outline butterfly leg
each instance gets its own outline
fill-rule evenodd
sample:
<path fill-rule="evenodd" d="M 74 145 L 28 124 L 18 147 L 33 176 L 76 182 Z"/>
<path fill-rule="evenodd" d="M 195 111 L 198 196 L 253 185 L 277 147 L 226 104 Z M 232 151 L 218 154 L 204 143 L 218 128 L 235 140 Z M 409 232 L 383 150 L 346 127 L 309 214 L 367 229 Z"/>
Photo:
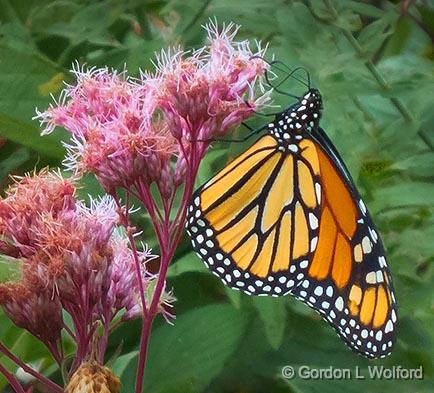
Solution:
<path fill-rule="evenodd" d="M 255 129 L 254 129 L 245 123 L 243 122 L 244 123 L 240 123 L 250 130 L 250 133 L 245 136 L 241 138 L 235 139 L 227 139 L 213 138 L 205 140 L 201 140 L 197 139 L 198 140 L 192 140 L 191 142 L 220 142 L 229 142 L 227 143 L 236 142 L 242 142 L 246 141 L 253 136 L 257 134 L 263 130 L 267 128 L 267 126 L 265 125 L 259 128 Z"/>
<path fill-rule="evenodd" d="M 252 136 L 256 135 L 260 132 L 267 128 L 267 125 L 262 126 L 256 129 L 254 129 L 247 124 L 243 122 L 242 125 L 247 128 L 250 132 L 245 136 L 241 138 L 235 139 L 216 139 L 216 141 L 225 142 L 244 142 L 251 138 Z"/>

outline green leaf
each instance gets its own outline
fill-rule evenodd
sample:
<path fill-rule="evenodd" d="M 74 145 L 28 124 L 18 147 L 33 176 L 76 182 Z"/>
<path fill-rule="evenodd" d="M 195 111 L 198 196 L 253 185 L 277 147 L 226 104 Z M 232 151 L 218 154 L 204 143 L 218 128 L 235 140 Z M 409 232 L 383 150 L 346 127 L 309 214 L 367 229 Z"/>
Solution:
<path fill-rule="evenodd" d="M 180 258 L 174 263 L 170 265 L 168 270 L 167 277 L 169 278 L 173 278 L 182 274 L 192 272 L 207 273 L 208 271 L 201 260 L 196 256 L 194 252 L 190 252 Z"/>
<path fill-rule="evenodd" d="M 133 362 L 137 362 L 138 351 L 133 351 L 118 357 L 115 361 L 114 361 L 112 369 L 114 373 L 118 376 L 120 376 L 127 372 L 129 373 L 128 368 L 134 367 L 134 366 Z"/>
<path fill-rule="evenodd" d="M 62 70 L 49 61 L 43 58 L 40 54 L 29 51 L 24 52 L 0 45 L 0 135 L 49 157 L 61 159 L 64 153 L 59 141 L 66 135 L 59 131 L 43 139 L 37 126 L 37 122 L 31 123 L 31 119 L 35 114 L 35 107 L 46 108 L 51 100 L 49 94 L 58 92 L 61 88 Z"/>
<path fill-rule="evenodd" d="M 287 301 L 285 298 L 265 297 L 252 297 L 253 303 L 259 314 L 259 316 L 264 326 L 266 337 L 268 341 L 273 349 L 278 349 L 283 341 L 284 333 L 286 325 L 287 317 L 286 305 Z"/>
<path fill-rule="evenodd" d="M 390 12 L 381 18 L 375 21 L 364 27 L 358 37 L 358 40 L 366 55 L 369 58 L 377 52 L 383 44 L 386 39 L 392 34 L 391 24 L 398 18 L 398 14 L 394 12 Z"/>
<path fill-rule="evenodd" d="M 432 197 L 434 194 L 434 183 L 414 182 L 406 182 L 382 188 L 375 191 L 375 200 L 370 205 L 373 211 L 377 211 L 382 209 L 388 209 L 399 206 L 412 205 L 433 206 Z"/>
<path fill-rule="evenodd" d="M 41 90 L 41 86 L 46 86 L 47 82 L 53 81 L 54 78 L 65 71 L 38 53 L 29 51 L 23 52 L 0 44 L 0 113 L 4 113 L 12 117 L 30 121 L 35 114 L 35 107 L 42 109 L 46 107 L 51 100 L 46 88 Z M 60 92 L 61 84 L 57 83 L 52 90 L 48 92 L 54 94 Z"/>
<path fill-rule="evenodd" d="M 4 313 L 0 312 L 0 332 L 1 341 L 8 347 L 11 352 L 22 359 L 26 363 L 38 364 L 47 368 L 49 368 L 54 362 L 54 361 L 49 354 L 47 348 L 36 338 L 26 331 L 14 325 Z M 0 353 L 0 362 L 14 373 L 17 368 L 17 365 Z M 0 390 L 7 386 L 7 383 L 4 378 L 0 375 Z"/>
<path fill-rule="evenodd" d="M 313 14 L 317 17 L 324 21 L 326 20 L 330 22 L 334 19 L 333 15 L 323 0 L 309 0 L 309 7 Z"/>
<path fill-rule="evenodd" d="M 345 6 L 357 13 L 362 15 L 371 17 L 375 18 L 379 18 L 383 15 L 384 11 L 383 10 L 372 5 L 363 3 L 363 2 L 351 0 L 345 0 L 344 2 Z"/>
<path fill-rule="evenodd" d="M 247 320 L 246 314 L 241 313 L 230 305 L 220 304 L 222 305 L 211 305 L 191 311 L 178 317 L 174 326 L 164 325 L 152 334 L 145 380 L 145 391 L 156 393 L 169 393 L 173 392 L 194 393 L 201 392 L 219 374 L 228 358 L 233 354 L 245 329 Z M 122 361 L 118 369 L 125 369 L 121 376 L 122 384 L 126 392 L 132 392 L 135 376 L 136 357 L 133 357 L 126 367 Z"/>
<path fill-rule="evenodd" d="M 0 135 L 17 143 L 27 147 L 40 153 L 60 160 L 64 155 L 64 150 L 61 146 L 60 138 L 58 133 L 53 134 L 43 137 L 40 135 L 40 131 L 33 125 L 11 117 L 5 114 L 0 112 Z"/>
<path fill-rule="evenodd" d="M 16 259 L 7 257 L 3 255 L 0 255 L 0 283 L 8 281 L 16 281 L 20 279 L 21 275 L 21 261 Z"/>
<path fill-rule="evenodd" d="M 360 29 L 362 27 L 362 23 L 359 15 L 355 12 L 349 7 L 347 7 L 347 2 L 338 0 L 329 0 L 326 2 L 329 12 L 335 15 L 335 19 L 333 22 L 334 25 L 344 30 L 352 31 Z"/>
<path fill-rule="evenodd" d="M 237 291 L 225 285 L 224 284 L 224 289 L 226 294 L 228 298 L 231 303 L 235 308 L 240 309 L 241 305 L 241 301 L 242 293 L 239 291 Z"/>
<path fill-rule="evenodd" d="M 21 147 L 12 152 L 9 156 L 3 159 L 0 163 L 0 180 L 7 176 L 17 168 L 26 162 L 30 157 L 29 151 L 27 148 Z"/>

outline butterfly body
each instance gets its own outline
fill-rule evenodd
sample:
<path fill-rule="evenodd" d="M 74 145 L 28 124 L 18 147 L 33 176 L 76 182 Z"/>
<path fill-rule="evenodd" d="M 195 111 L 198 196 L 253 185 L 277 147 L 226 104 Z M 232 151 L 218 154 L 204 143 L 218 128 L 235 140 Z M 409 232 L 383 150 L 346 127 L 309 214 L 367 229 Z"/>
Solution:
<path fill-rule="evenodd" d="M 275 116 L 275 120 L 266 126 L 268 133 L 195 192 L 187 217 L 187 230 L 196 252 L 210 270 L 227 285 L 251 295 L 264 295 L 279 296 L 291 294 L 321 314 L 335 329 L 340 337 L 354 350 L 368 357 L 383 357 L 389 353 L 393 344 L 396 319 L 396 304 L 389 270 L 386 262 L 384 248 L 370 216 L 341 158 L 323 130 L 319 126 L 322 108 L 321 94 L 316 90 L 311 89 L 294 104 Z"/>
<path fill-rule="evenodd" d="M 321 96 L 316 89 L 310 89 L 299 101 L 282 112 L 277 114 L 274 121 L 267 126 L 269 134 L 275 138 L 279 145 L 278 149 L 281 151 L 287 151 L 294 153 L 298 152 L 299 148 L 298 143 L 304 138 L 306 138 L 308 133 L 314 129 L 318 128 L 321 115 L 322 105 L 322 101 Z"/>

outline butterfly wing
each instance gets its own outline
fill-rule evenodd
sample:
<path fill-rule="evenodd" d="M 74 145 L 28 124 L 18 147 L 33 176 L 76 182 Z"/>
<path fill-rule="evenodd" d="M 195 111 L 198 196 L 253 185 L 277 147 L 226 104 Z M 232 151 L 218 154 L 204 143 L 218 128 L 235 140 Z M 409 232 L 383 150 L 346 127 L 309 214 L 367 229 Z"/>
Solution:
<path fill-rule="evenodd" d="M 375 229 L 371 218 L 355 187 L 346 167 L 323 130 L 319 129 L 313 132 L 320 169 L 322 192 L 321 214 L 319 228 L 319 240 L 314 256 L 309 265 L 307 274 L 302 283 L 294 289 L 293 294 L 318 312 L 334 327 L 338 334 L 351 348 L 369 357 L 383 357 L 389 354 L 395 340 L 395 326 L 397 319 L 397 309 L 390 271 L 387 265 L 383 244 Z"/>
<path fill-rule="evenodd" d="M 351 348 L 368 357 L 383 357 L 390 353 L 394 340 L 394 333 L 397 316 L 396 305 L 390 273 L 381 240 L 344 164 L 333 145 L 321 129 L 317 129 L 298 143 L 299 150 L 294 155 L 281 152 L 275 139 L 269 135 L 263 137 L 196 192 L 189 208 L 187 227 L 194 249 L 207 266 L 228 286 L 242 290 L 249 294 L 278 296 L 289 292 L 321 314 Z"/>
<path fill-rule="evenodd" d="M 304 278 L 307 267 L 312 259 L 318 236 L 318 225 L 320 210 L 320 187 L 317 181 L 319 168 L 318 162 L 312 162 L 311 151 L 315 147 L 308 141 L 299 158 L 279 150 L 275 139 L 268 135 L 261 138 L 248 150 L 237 158 L 196 192 L 187 217 L 187 230 L 192 240 L 193 248 L 208 267 L 227 285 L 235 289 L 242 290 L 249 294 L 278 296 L 290 292 L 292 288 Z"/>

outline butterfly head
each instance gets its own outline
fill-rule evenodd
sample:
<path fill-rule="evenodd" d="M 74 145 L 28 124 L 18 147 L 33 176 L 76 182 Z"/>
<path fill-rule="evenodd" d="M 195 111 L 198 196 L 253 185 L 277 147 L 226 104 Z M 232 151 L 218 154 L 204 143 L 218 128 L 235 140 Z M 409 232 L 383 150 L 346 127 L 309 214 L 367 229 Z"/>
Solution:
<path fill-rule="evenodd" d="M 273 123 L 268 124 L 269 131 L 278 141 L 282 148 L 288 148 L 295 152 L 294 142 L 295 143 L 303 138 L 303 134 L 307 133 L 319 126 L 322 108 L 322 100 L 321 95 L 317 89 L 311 88 L 295 103 L 277 115 Z"/>

